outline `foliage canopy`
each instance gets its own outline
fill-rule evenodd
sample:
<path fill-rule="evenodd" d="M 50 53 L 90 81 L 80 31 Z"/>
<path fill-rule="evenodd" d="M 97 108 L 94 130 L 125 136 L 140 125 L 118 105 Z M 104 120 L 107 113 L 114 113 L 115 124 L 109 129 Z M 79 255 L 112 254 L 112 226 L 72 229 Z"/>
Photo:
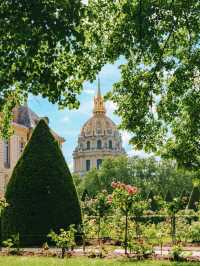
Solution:
<path fill-rule="evenodd" d="M 164 156 L 176 158 L 181 166 L 198 169 L 200 165 L 200 148 L 199 144 L 200 98 L 199 88 L 200 68 L 200 19 L 199 15 L 200 9 L 200 3 L 194 0 L 188 1 L 177 0 L 165 1 L 149 1 L 143 0 L 139 1 L 133 0 L 114 1 L 90 0 L 88 7 L 88 18 L 84 20 L 86 40 L 96 58 L 95 62 L 102 65 L 106 62 L 113 62 L 121 56 L 126 60 L 121 67 L 121 80 L 115 84 L 110 97 L 118 106 L 117 113 L 122 117 L 122 127 L 134 133 L 131 142 L 136 148 L 154 152 L 158 151 Z"/>
<path fill-rule="evenodd" d="M 109 185 L 114 181 L 118 181 L 137 186 L 141 191 L 143 199 L 146 199 L 151 191 L 153 191 L 155 196 L 160 196 L 165 199 L 165 195 L 169 190 L 173 197 L 178 197 L 182 194 L 183 190 L 190 192 L 193 186 L 191 181 L 196 177 L 195 173 L 183 170 L 178 168 L 176 163 L 172 161 L 168 160 L 163 160 L 157 161 L 154 157 L 146 158 L 133 157 L 129 158 L 124 156 L 121 157 L 111 158 L 106 158 L 103 162 L 99 170 L 93 169 L 87 173 L 82 180 L 78 185 L 78 189 L 80 196 L 86 189 L 89 196 L 94 196 L 100 191 L 106 189 L 110 194 L 112 191 L 112 187 Z"/>
<path fill-rule="evenodd" d="M 131 141 L 135 148 L 156 152 L 164 156 L 175 158 L 181 166 L 189 168 L 199 169 L 200 163 L 199 131 L 200 127 L 200 96 L 199 89 L 200 57 L 200 48 L 199 44 L 200 36 L 200 2 L 195 0 L 169 0 L 164 1 L 132 0 L 115 1 L 111 0 L 90 0 L 87 5 L 83 5 L 80 0 L 69 0 L 59 1 L 55 0 L 19 1 L 13 1 L 5 0 L 0 6 L 0 20 L 2 26 L 0 32 L 0 60 L 1 64 L 0 75 L 1 90 L 0 97 L 2 102 L 9 97 L 14 98 L 11 92 L 16 89 L 22 94 L 32 93 L 36 95 L 40 94 L 54 103 L 58 102 L 60 106 L 78 107 L 77 95 L 81 92 L 83 80 L 94 80 L 96 75 L 106 63 L 114 63 L 120 56 L 125 59 L 121 67 L 121 80 L 115 84 L 109 98 L 118 105 L 117 113 L 122 117 L 122 127 L 133 133 Z"/>

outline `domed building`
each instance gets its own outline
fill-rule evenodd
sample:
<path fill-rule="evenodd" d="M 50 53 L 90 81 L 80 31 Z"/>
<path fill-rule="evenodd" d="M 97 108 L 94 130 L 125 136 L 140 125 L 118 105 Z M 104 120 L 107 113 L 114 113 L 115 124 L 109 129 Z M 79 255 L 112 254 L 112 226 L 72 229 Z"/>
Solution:
<path fill-rule="evenodd" d="M 93 115 L 83 126 L 80 134 L 78 138 L 78 144 L 76 148 L 73 153 L 74 165 L 74 173 L 78 174 L 83 175 L 88 171 L 93 168 L 99 168 L 104 158 L 106 157 L 123 155 L 126 154 L 124 149 L 122 146 L 122 141 L 121 136 L 118 130 L 116 125 L 110 118 L 106 116 L 106 110 L 104 105 L 104 101 L 100 91 L 100 85 L 98 85 L 98 90 L 97 95 L 94 99 L 94 104 Z"/>

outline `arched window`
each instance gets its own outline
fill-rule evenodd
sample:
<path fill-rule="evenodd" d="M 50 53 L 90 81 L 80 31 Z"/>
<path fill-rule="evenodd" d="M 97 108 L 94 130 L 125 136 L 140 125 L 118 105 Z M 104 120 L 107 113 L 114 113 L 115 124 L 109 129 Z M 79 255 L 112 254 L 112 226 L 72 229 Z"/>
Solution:
<path fill-rule="evenodd" d="M 4 142 L 4 167 L 6 168 L 10 168 L 10 141 L 6 140 Z"/>
<path fill-rule="evenodd" d="M 90 148 L 90 141 L 87 141 L 86 146 L 88 151 Z"/>
<path fill-rule="evenodd" d="M 97 140 L 97 149 L 102 149 L 102 144 L 101 140 Z"/>
<path fill-rule="evenodd" d="M 112 149 L 113 148 L 112 144 L 112 140 L 109 140 L 109 149 Z"/>
<path fill-rule="evenodd" d="M 101 164 L 102 164 L 102 159 L 97 159 L 97 169 L 99 169 Z"/>
<path fill-rule="evenodd" d="M 90 160 L 86 160 L 86 171 L 89 171 L 90 169 Z"/>

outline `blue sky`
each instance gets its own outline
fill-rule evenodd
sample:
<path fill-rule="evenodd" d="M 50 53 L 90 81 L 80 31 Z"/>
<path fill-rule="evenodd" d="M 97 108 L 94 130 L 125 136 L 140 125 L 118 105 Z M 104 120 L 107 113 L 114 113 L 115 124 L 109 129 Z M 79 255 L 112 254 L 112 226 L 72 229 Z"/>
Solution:
<path fill-rule="evenodd" d="M 84 89 L 79 98 L 80 100 L 80 106 L 78 110 L 70 110 L 66 109 L 62 111 L 58 109 L 58 106 L 50 103 L 47 100 L 40 97 L 30 96 L 28 101 L 29 107 L 41 117 L 47 116 L 50 121 L 50 127 L 54 130 L 60 135 L 65 138 L 66 141 L 62 149 L 67 162 L 71 170 L 73 169 L 72 153 L 76 146 L 79 133 L 83 125 L 92 115 L 93 103 L 93 99 L 96 93 L 97 89 L 97 81 L 93 82 L 94 83 L 85 82 Z M 109 64 L 104 66 L 99 74 L 100 79 L 101 83 L 101 91 L 103 95 L 111 90 L 113 84 L 120 79 L 120 74 L 119 65 L 123 63 L 123 60 L 118 60 L 115 64 L 111 65 Z M 134 155 L 145 156 L 145 153 L 142 151 L 134 151 L 132 147 L 128 143 L 130 136 L 126 131 L 121 131 L 123 143 L 123 145 L 129 155 Z M 106 106 L 107 114 L 116 124 L 120 124 L 120 118 L 113 113 L 115 109 L 115 105 L 111 102 L 106 102 Z"/>

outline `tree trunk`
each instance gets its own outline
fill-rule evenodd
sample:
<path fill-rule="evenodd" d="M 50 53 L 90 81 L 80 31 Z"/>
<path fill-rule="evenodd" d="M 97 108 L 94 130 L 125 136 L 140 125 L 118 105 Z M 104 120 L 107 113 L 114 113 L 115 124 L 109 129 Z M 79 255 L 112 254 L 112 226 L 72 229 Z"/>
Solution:
<path fill-rule="evenodd" d="M 85 237 L 85 233 L 83 233 L 83 252 L 85 255 L 86 242 Z"/>
<path fill-rule="evenodd" d="M 176 217 L 174 213 L 171 217 L 171 230 L 172 242 L 173 246 L 176 242 Z"/>
<path fill-rule="evenodd" d="M 62 251 L 61 258 L 64 258 L 65 254 L 65 248 L 62 248 Z"/>
<path fill-rule="evenodd" d="M 125 235 L 124 242 L 125 250 L 125 254 L 127 254 L 128 242 L 128 214 L 126 211 L 125 218 Z"/>
<path fill-rule="evenodd" d="M 101 226 L 101 217 L 99 216 L 98 230 L 98 241 L 99 247 L 101 244 L 100 236 Z"/>

